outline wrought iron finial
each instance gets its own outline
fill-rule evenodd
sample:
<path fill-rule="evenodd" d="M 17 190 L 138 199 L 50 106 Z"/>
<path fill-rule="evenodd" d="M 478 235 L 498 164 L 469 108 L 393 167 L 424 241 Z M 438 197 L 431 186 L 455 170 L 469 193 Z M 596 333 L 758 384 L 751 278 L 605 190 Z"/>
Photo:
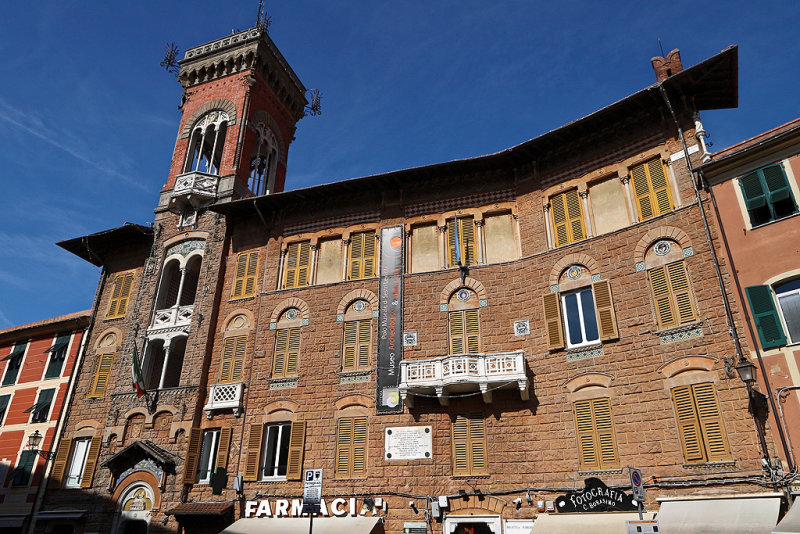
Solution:
<path fill-rule="evenodd" d="M 305 115 L 317 116 L 321 114 L 321 93 L 319 89 L 312 89 L 308 91 L 310 98 L 310 103 L 304 107 Z"/>
<path fill-rule="evenodd" d="M 263 0 L 259 0 L 259 6 L 257 18 L 256 27 L 258 29 L 264 33 L 269 33 L 269 29 L 271 25 L 271 16 L 269 16 L 265 9 L 262 14 L 262 6 Z"/>
<path fill-rule="evenodd" d="M 178 48 L 174 42 L 166 44 L 166 50 L 164 58 L 160 63 L 160 66 L 165 68 L 170 73 L 177 76 L 180 70 L 176 58 L 179 52 Z"/>

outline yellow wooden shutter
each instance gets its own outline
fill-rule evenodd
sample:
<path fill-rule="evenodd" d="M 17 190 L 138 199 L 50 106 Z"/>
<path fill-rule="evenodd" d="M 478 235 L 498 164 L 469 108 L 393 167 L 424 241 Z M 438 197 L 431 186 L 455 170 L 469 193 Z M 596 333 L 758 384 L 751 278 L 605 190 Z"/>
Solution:
<path fill-rule="evenodd" d="M 691 288 L 683 260 L 682 260 L 665 265 L 666 269 L 669 278 L 671 295 L 673 300 L 674 308 L 676 312 L 677 324 L 683 324 L 694 321 L 697 317 L 694 303 L 694 299 L 691 293 Z"/>
<path fill-rule="evenodd" d="M 731 453 L 721 415 L 717 396 L 714 385 L 711 383 L 693 384 L 692 388 L 708 461 L 725 461 L 731 459 Z"/>
<path fill-rule="evenodd" d="M 600 339 L 603 340 L 615 339 L 619 337 L 609 281 L 600 281 L 593 284 L 593 292 Z"/>
<path fill-rule="evenodd" d="M 306 426 L 306 422 L 302 422 L 293 422 L 291 426 L 287 464 L 287 471 L 286 476 L 287 480 L 302 480 L 303 468 L 304 445 Z"/>
<path fill-rule="evenodd" d="M 349 279 L 353 280 L 371 277 L 374 276 L 375 260 L 375 232 L 365 232 L 355 233 L 351 235 L 349 270 Z"/>
<path fill-rule="evenodd" d="M 599 461 L 592 414 L 591 400 L 576 401 L 573 406 L 575 415 L 580 465 L 580 470 L 594 470 L 599 469 Z"/>
<path fill-rule="evenodd" d="M 355 370 L 356 366 L 357 333 L 358 327 L 357 321 L 349 321 L 344 323 L 343 359 L 342 364 L 343 371 L 350 371 Z"/>
<path fill-rule="evenodd" d="M 118 275 L 115 279 L 114 287 L 111 300 L 107 314 L 107 318 L 121 317 L 125 315 L 127 308 L 127 303 L 129 299 L 131 287 L 133 279 L 133 272 L 128 274 Z"/>
<path fill-rule="evenodd" d="M 114 353 L 106 353 L 98 356 L 98 361 L 97 366 L 90 383 L 90 388 L 87 397 L 103 397 L 107 388 L 108 382 L 113 361 Z"/>
<path fill-rule="evenodd" d="M 351 476 L 355 477 L 365 475 L 367 470 L 367 454 L 368 434 L 367 417 L 356 417 L 353 421 L 353 456 Z"/>
<path fill-rule="evenodd" d="M 284 282 L 284 288 L 302 287 L 308 284 L 308 279 L 310 256 L 310 241 L 290 243 L 287 248 L 286 266 Z"/>
<path fill-rule="evenodd" d="M 289 329 L 280 329 L 276 331 L 276 337 L 273 360 L 273 377 L 283 377 L 286 373 L 286 360 L 289 337 Z"/>
<path fill-rule="evenodd" d="M 475 255 L 475 232 L 474 217 L 459 217 L 458 220 L 459 247 L 461 252 L 461 265 L 466 266 L 476 264 Z M 455 243 L 455 219 L 447 219 L 448 248 L 449 266 L 457 266 Z"/>
<path fill-rule="evenodd" d="M 56 451 L 53 467 L 47 487 L 50 488 L 60 488 L 63 483 L 63 477 L 68 463 L 72 445 L 72 440 L 70 439 L 62 438 Z"/>
<path fill-rule="evenodd" d="M 662 265 L 648 270 L 648 276 L 656 313 L 657 321 L 659 328 L 666 328 L 676 325 L 669 284 L 667 276 L 666 266 Z"/>
<path fill-rule="evenodd" d="M 469 417 L 468 428 L 469 432 L 470 452 L 469 460 L 470 464 L 470 475 L 477 475 L 488 474 L 487 444 L 486 443 L 485 422 L 483 416 L 479 414 L 473 414 Z"/>
<path fill-rule="evenodd" d="M 244 291 L 242 296 L 246 297 L 253 296 L 255 293 L 257 268 L 258 262 L 258 254 L 257 250 L 245 255 L 247 256 L 247 267 L 245 272 Z"/>
<path fill-rule="evenodd" d="M 369 364 L 372 342 L 372 321 L 368 319 L 358 320 L 358 347 L 356 357 L 356 367 L 361 370 L 369 368 Z"/>
<path fill-rule="evenodd" d="M 232 293 L 232 298 L 240 298 L 244 296 L 245 284 L 247 272 L 248 254 L 244 253 L 240 253 L 237 257 L 237 261 Z"/>
<path fill-rule="evenodd" d="M 193 484 L 197 481 L 198 464 L 202 446 L 203 438 L 203 432 L 201 428 L 194 427 L 190 429 L 184 467 L 182 483 L 187 484 Z"/>
<path fill-rule="evenodd" d="M 571 190 L 551 197 L 551 210 L 556 246 L 560 246 L 586 238 L 585 227 L 581 206 L 581 201 L 577 190 Z"/>
<path fill-rule="evenodd" d="M 465 416 L 457 415 L 452 425 L 453 474 L 455 476 L 470 474 L 469 469 L 469 441 L 468 420 Z"/>
<path fill-rule="evenodd" d="M 449 313 L 450 352 L 452 354 L 463 354 L 465 349 L 464 336 L 464 316 L 463 311 L 455 311 Z"/>
<path fill-rule="evenodd" d="M 237 382 L 242 380 L 243 370 L 246 352 L 246 336 L 238 336 L 233 339 L 235 340 L 233 354 L 230 378 L 230 382 Z"/>
<path fill-rule="evenodd" d="M 619 468 L 619 460 L 609 399 L 605 398 L 600 398 L 592 400 L 592 408 L 594 421 L 596 432 L 596 441 L 600 467 L 602 469 Z"/>
<path fill-rule="evenodd" d="M 559 294 L 551 292 L 545 295 L 543 299 L 544 316 L 548 342 L 548 350 L 554 350 L 564 348 L 564 341 L 561 323 L 561 310 Z"/>
<path fill-rule="evenodd" d="M 119 303 L 119 299 L 121 292 L 123 284 L 124 275 L 120 275 L 115 277 L 114 288 L 112 292 L 111 300 L 109 306 L 107 313 L 107 318 L 118 317 L 117 310 Z"/>
<path fill-rule="evenodd" d="M 296 376 L 297 372 L 300 346 L 300 328 L 289 328 L 288 350 L 286 360 L 286 367 L 285 376 Z"/>
<path fill-rule="evenodd" d="M 464 336 L 466 340 L 466 353 L 480 353 L 480 339 L 479 316 L 479 309 L 469 309 L 464 311 Z"/>
<path fill-rule="evenodd" d="M 692 393 L 691 385 L 675 387 L 672 391 L 678 426 L 683 449 L 684 458 L 686 462 L 701 462 L 706 460 L 705 452 L 701 439 L 701 431 Z"/>
<path fill-rule="evenodd" d="M 340 418 L 337 423 L 336 454 L 335 478 L 346 478 L 350 477 L 350 467 L 352 463 L 353 418 Z"/>
<path fill-rule="evenodd" d="M 247 446 L 247 451 L 245 457 L 243 479 L 246 481 L 255 481 L 259 479 L 260 457 L 264 428 L 262 423 L 252 423 L 250 425 Z"/>
<path fill-rule="evenodd" d="M 631 176 L 634 188 L 640 220 L 645 220 L 668 211 L 672 210 L 672 201 L 668 183 L 662 162 L 658 157 L 642 164 L 634 166 L 631 170 Z"/>
<path fill-rule="evenodd" d="M 236 343 L 236 337 L 230 337 L 225 339 L 223 353 L 220 366 L 219 383 L 226 383 L 231 382 L 234 355 L 234 351 Z"/>
<path fill-rule="evenodd" d="M 94 476 L 96 467 L 98 461 L 102 443 L 102 435 L 95 435 L 92 439 L 88 451 L 86 461 L 82 475 L 81 482 L 81 488 L 91 488 L 92 486 Z"/>
<path fill-rule="evenodd" d="M 219 438 L 219 442 L 215 467 L 215 472 L 217 468 L 223 468 L 227 469 L 228 459 L 230 448 L 232 433 L 232 427 L 225 427 L 220 430 Z"/>

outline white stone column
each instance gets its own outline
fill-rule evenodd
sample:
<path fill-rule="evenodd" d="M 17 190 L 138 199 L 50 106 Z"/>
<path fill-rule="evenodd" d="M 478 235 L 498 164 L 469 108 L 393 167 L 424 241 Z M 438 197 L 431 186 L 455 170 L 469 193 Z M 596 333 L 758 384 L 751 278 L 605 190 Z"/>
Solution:
<path fill-rule="evenodd" d="M 588 202 L 588 190 L 583 190 L 578 192 L 582 202 L 583 213 L 584 211 L 585 215 L 584 219 L 586 223 L 587 237 L 593 237 L 593 232 L 592 228 Z"/>
<path fill-rule="evenodd" d="M 627 200 L 630 215 L 632 223 L 638 222 L 638 215 L 633 203 L 630 180 L 630 176 L 627 175 L 619 178 L 623 186 Z"/>
<path fill-rule="evenodd" d="M 549 214 L 551 206 L 549 202 L 543 206 L 544 216 L 546 224 L 546 230 L 547 244 L 549 249 L 554 248 L 553 243 L 552 229 L 551 227 L 550 214 Z"/>

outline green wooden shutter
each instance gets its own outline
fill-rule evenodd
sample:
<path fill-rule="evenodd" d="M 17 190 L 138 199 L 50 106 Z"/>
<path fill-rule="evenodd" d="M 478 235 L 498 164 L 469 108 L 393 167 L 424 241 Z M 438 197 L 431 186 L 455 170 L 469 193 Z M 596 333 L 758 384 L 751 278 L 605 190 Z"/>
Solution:
<path fill-rule="evenodd" d="M 745 289 L 763 349 L 775 348 L 786 344 L 786 337 L 775 304 L 770 286 L 766 285 L 759 285 L 746 287 Z"/>
<path fill-rule="evenodd" d="M 0 425 L 2 425 L 6 411 L 7 410 L 10 398 L 10 394 L 0 396 Z"/>
<path fill-rule="evenodd" d="M 763 207 L 766 203 L 766 196 L 761 184 L 761 182 L 757 170 L 740 178 L 740 183 L 741 189 L 747 210 L 751 210 Z"/>
<path fill-rule="evenodd" d="M 783 168 L 782 164 L 776 164 L 764 168 L 760 170 L 763 176 L 767 191 L 768 200 L 771 204 L 791 197 L 791 190 Z"/>

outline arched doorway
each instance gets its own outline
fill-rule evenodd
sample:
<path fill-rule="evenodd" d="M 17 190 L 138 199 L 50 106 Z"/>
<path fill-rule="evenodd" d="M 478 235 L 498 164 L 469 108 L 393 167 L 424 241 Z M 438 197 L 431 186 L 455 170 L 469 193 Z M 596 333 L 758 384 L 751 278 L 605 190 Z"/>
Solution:
<path fill-rule="evenodd" d="M 141 482 L 137 482 L 127 488 L 118 502 L 118 507 L 117 526 L 115 530 L 116 534 L 147 534 L 151 516 L 154 500 L 153 490 L 148 484 Z"/>

